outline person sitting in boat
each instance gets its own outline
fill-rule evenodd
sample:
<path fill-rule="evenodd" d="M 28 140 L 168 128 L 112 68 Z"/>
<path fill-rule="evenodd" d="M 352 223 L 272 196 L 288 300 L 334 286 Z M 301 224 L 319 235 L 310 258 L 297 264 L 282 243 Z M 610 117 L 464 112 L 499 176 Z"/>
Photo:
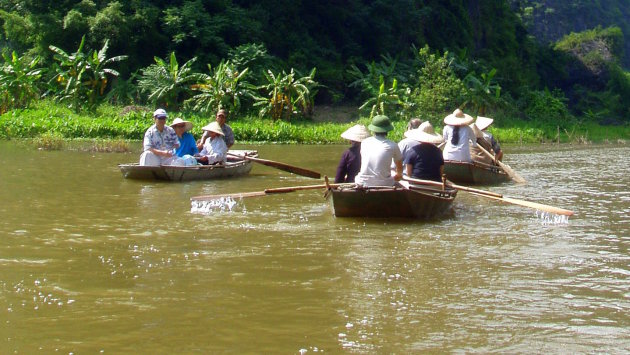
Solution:
<path fill-rule="evenodd" d="M 198 165 L 194 155 L 200 151 L 198 151 L 194 137 L 189 131 L 193 126 L 192 122 L 186 121 L 178 117 L 174 119 L 170 126 L 175 130 L 180 144 L 179 148 L 177 148 L 176 153 L 177 158 L 173 165 L 186 166 Z"/>
<path fill-rule="evenodd" d="M 403 164 L 405 168 L 407 176 L 419 179 L 436 181 L 441 182 L 443 173 L 444 161 L 441 150 L 435 145 L 442 143 L 443 139 L 441 135 L 435 133 L 433 126 L 428 121 L 421 124 L 419 128 L 404 132 L 405 137 L 415 140 L 418 144 L 407 151 L 403 157 Z"/>
<path fill-rule="evenodd" d="M 234 133 L 230 126 L 226 124 L 227 116 L 227 111 L 224 109 L 218 109 L 215 120 L 219 125 L 224 134 L 223 139 L 228 149 L 230 149 L 235 142 Z M 203 134 L 197 145 L 198 150 L 202 150 L 204 145 L 206 141 L 209 136 L 209 132 L 207 131 L 203 133 Z"/>
<path fill-rule="evenodd" d="M 443 138 L 446 143 L 444 147 L 443 154 L 444 160 L 449 160 L 467 162 L 472 162 L 469 144 L 476 146 L 476 139 L 472 130 L 468 125 L 473 122 L 473 118 L 458 108 L 451 114 L 445 117 L 444 120 L 445 126 L 443 130 Z"/>
<path fill-rule="evenodd" d="M 338 165 L 335 178 L 335 183 L 351 183 L 355 181 L 355 177 L 359 172 L 361 165 L 361 155 L 360 157 L 361 142 L 366 138 L 370 137 L 370 133 L 364 125 L 357 124 L 351 127 L 342 133 L 341 137 L 350 141 L 352 146 L 346 150 L 345 150 Z"/>
<path fill-rule="evenodd" d="M 486 117 L 478 116 L 475 122 L 475 124 L 482 133 L 484 138 L 490 145 L 492 150 L 491 154 L 493 151 L 497 160 L 502 161 L 503 153 L 500 146 L 498 142 L 495 138 L 491 133 L 487 131 L 487 128 L 493 123 L 493 119 Z"/>
<path fill-rule="evenodd" d="M 477 146 L 471 146 L 470 149 L 471 158 L 476 162 L 480 162 L 485 164 L 494 165 L 494 159 L 483 152 L 481 148 L 485 149 L 487 152 L 491 152 L 492 148 L 489 142 L 485 140 L 482 131 L 477 127 L 476 123 L 472 123 L 470 126 L 474 133 L 476 140 Z"/>
<path fill-rule="evenodd" d="M 386 137 L 388 132 L 394 129 L 388 117 L 383 115 L 378 115 L 373 118 L 372 123 L 367 127 L 374 135 L 362 141 L 360 153 L 361 157 L 361 167 L 360 171 L 355 178 L 355 184 L 362 186 L 394 186 L 396 181 L 399 181 L 402 177 L 402 155 L 397 144 Z M 394 177 L 391 174 L 391 164 L 393 160 L 396 166 Z"/>
<path fill-rule="evenodd" d="M 416 140 L 409 138 L 405 135 L 405 137 L 398 144 L 400 150 L 403 157 L 408 150 L 415 146 L 419 144 Z M 422 121 L 418 118 L 414 118 L 409 121 L 406 131 L 407 132 L 411 130 L 416 129 L 421 125 Z M 392 168 L 396 168 L 393 165 Z"/>
<path fill-rule="evenodd" d="M 218 122 L 215 121 L 202 128 L 202 130 L 208 132 L 208 136 L 202 149 L 196 156 L 196 161 L 203 165 L 211 165 L 219 163 L 225 163 L 228 149 L 223 138 L 224 134 Z"/>
<path fill-rule="evenodd" d="M 176 150 L 179 146 L 179 141 L 174 129 L 166 124 L 167 114 L 164 109 L 158 109 L 153 113 L 154 123 L 145 133 L 143 143 L 143 152 L 140 157 L 139 165 L 148 166 L 171 165 L 176 158 Z"/>

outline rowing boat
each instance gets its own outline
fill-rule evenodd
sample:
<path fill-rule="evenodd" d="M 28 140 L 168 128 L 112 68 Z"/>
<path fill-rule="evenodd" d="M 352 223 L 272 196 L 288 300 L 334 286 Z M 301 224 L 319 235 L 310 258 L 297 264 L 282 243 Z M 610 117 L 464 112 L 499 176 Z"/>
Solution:
<path fill-rule="evenodd" d="M 252 161 L 245 159 L 229 157 L 225 164 L 207 165 L 185 166 L 162 165 L 160 166 L 141 166 L 137 163 L 129 164 L 118 164 L 124 178 L 130 179 L 147 180 L 159 180 L 180 182 L 198 180 L 208 180 L 240 176 L 246 175 L 252 170 Z M 257 157 L 257 151 L 245 150 L 231 151 L 230 152 L 251 157 Z"/>
<path fill-rule="evenodd" d="M 427 219 L 434 218 L 445 213 L 450 208 L 458 191 L 450 188 L 445 189 L 410 185 L 410 188 L 400 187 L 371 187 L 367 188 L 353 187 L 339 187 L 331 189 L 328 195 L 332 200 L 333 214 L 338 217 L 365 217 L 388 218 L 408 218 Z"/>
<path fill-rule="evenodd" d="M 498 184 L 510 180 L 510 177 L 498 166 L 476 162 L 471 163 L 467 162 L 454 161 L 446 160 L 444 166 L 444 173 L 448 180 L 459 184 L 478 185 L 489 185 Z"/>

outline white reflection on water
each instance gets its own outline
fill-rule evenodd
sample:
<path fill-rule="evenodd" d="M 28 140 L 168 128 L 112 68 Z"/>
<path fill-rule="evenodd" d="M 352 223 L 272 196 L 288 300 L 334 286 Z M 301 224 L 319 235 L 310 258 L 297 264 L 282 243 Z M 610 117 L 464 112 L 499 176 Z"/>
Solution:
<path fill-rule="evenodd" d="M 231 197 L 221 197 L 221 198 L 205 200 L 192 200 L 190 213 L 209 214 L 218 211 L 224 212 L 227 211 L 232 211 L 234 206 L 238 203 Z"/>
<path fill-rule="evenodd" d="M 547 212 L 537 210 L 536 213 L 536 217 L 540 219 L 541 220 L 543 224 L 547 225 L 552 224 L 568 224 L 569 222 L 569 216 L 563 215 L 559 215 Z"/>

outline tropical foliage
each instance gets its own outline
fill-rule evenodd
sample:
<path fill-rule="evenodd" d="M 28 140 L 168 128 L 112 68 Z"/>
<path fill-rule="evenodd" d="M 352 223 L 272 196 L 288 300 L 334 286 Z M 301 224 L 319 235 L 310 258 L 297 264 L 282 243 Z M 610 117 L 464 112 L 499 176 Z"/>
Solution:
<path fill-rule="evenodd" d="M 312 115 L 313 105 L 313 98 L 316 92 L 318 84 L 314 79 L 316 72 L 314 68 L 309 75 L 300 77 L 298 72 L 293 69 L 288 73 L 282 71 L 282 73 L 274 73 L 270 70 L 265 73 L 266 83 L 259 86 L 255 89 L 261 94 L 255 94 L 254 98 L 255 102 L 253 106 L 260 107 L 260 117 L 268 116 L 275 120 L 282 119 L 288 120 L 293 116 L 299 114 L 306 116 Z"/>
<path fill-rule="evenodd" d="M 42 69 L 38 67 L 39 57 L 29 61 L 27 58 L 20 58 L 14 50 L 10 55 L 3 53 L 4 63 L 0 69 L 0 114 L 4 113 L 11 108 L 21 108 L 28 107 L 29 104 L 40 96 L 39 81 L 42 75 Z"/>
<path fill-rule="evenodd" d="M 78 48 L 74 53 L 70 54 L 59 48 L 51 45 L 50 48 L 55 54 L 54 58 L 56 62 L 54 66 L 55 74 L 52 79 L 53 85 L 53 91 L 52 96 L 57 100 L 61 102 L 68 103 L 68 106 L 78 110 L 85 106 L 92 109 L 104 99 L 106 94 L 105 90 L 108 84 L 108 76 L 116 77 L 120 74 L 115 70 L 107 67 L 110 64 L 124 60 L 127 56 L 118 56 L 107 58 L 108 41 L 105 42 L 102 48 L 98 51 L 84 52 L 85 37 L 83 37 Z"/>
<path fill-rule="evenodd" d="M 199 75 L 199 82 L 191 86 L 196 93 L 192 98 L 186 101 L 186 103 L 190 109 L 203 113 L 213 113 L 220 109 L 225 109 L 234 114 L 238 113 L 241 108 L 241 100 L 252 96 L 251 92 L 248 88 L 248 83 L 243 80 L 246 76 L 248 72 L 248 67 L 239 72 L 236 67 L 229 61 L 222 61 L 214 68 L 208 63 L 208 69 L 211 74 L 203 74 Z"/>
<path fill-rule="evenodd" d="M 155 63 L 142 70 L 141 76 L 138 82 L 138 86 L 143 92 L 147 93 L 149 102 L 155 106 L 163 107 L 176 110 L 179 106 L 180 102 L 184 101 L 192 93 L 192 85 L 196 83 L 201 79 L 201 75 L 193 71 L 193 64 L 197 58 L 193 58 L 185 63 L 180 67 L 174 51 L 169 55 L 169 61 L 167 62 L 160 58 L 154 57 Z"/>

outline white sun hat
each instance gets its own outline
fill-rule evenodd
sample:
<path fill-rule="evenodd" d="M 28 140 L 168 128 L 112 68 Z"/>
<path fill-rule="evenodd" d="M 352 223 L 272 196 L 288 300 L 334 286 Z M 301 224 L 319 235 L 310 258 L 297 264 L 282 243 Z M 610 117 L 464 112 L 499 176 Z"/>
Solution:
<path fill-rule="evenodd" d="M 185 124 L 184 130 L 185 132 L 190 130 L 193 126 L 192 122 L 186 121 L 178 117 L 174 119 L 170 126 L 173 127 L 179 124 Z"/>

